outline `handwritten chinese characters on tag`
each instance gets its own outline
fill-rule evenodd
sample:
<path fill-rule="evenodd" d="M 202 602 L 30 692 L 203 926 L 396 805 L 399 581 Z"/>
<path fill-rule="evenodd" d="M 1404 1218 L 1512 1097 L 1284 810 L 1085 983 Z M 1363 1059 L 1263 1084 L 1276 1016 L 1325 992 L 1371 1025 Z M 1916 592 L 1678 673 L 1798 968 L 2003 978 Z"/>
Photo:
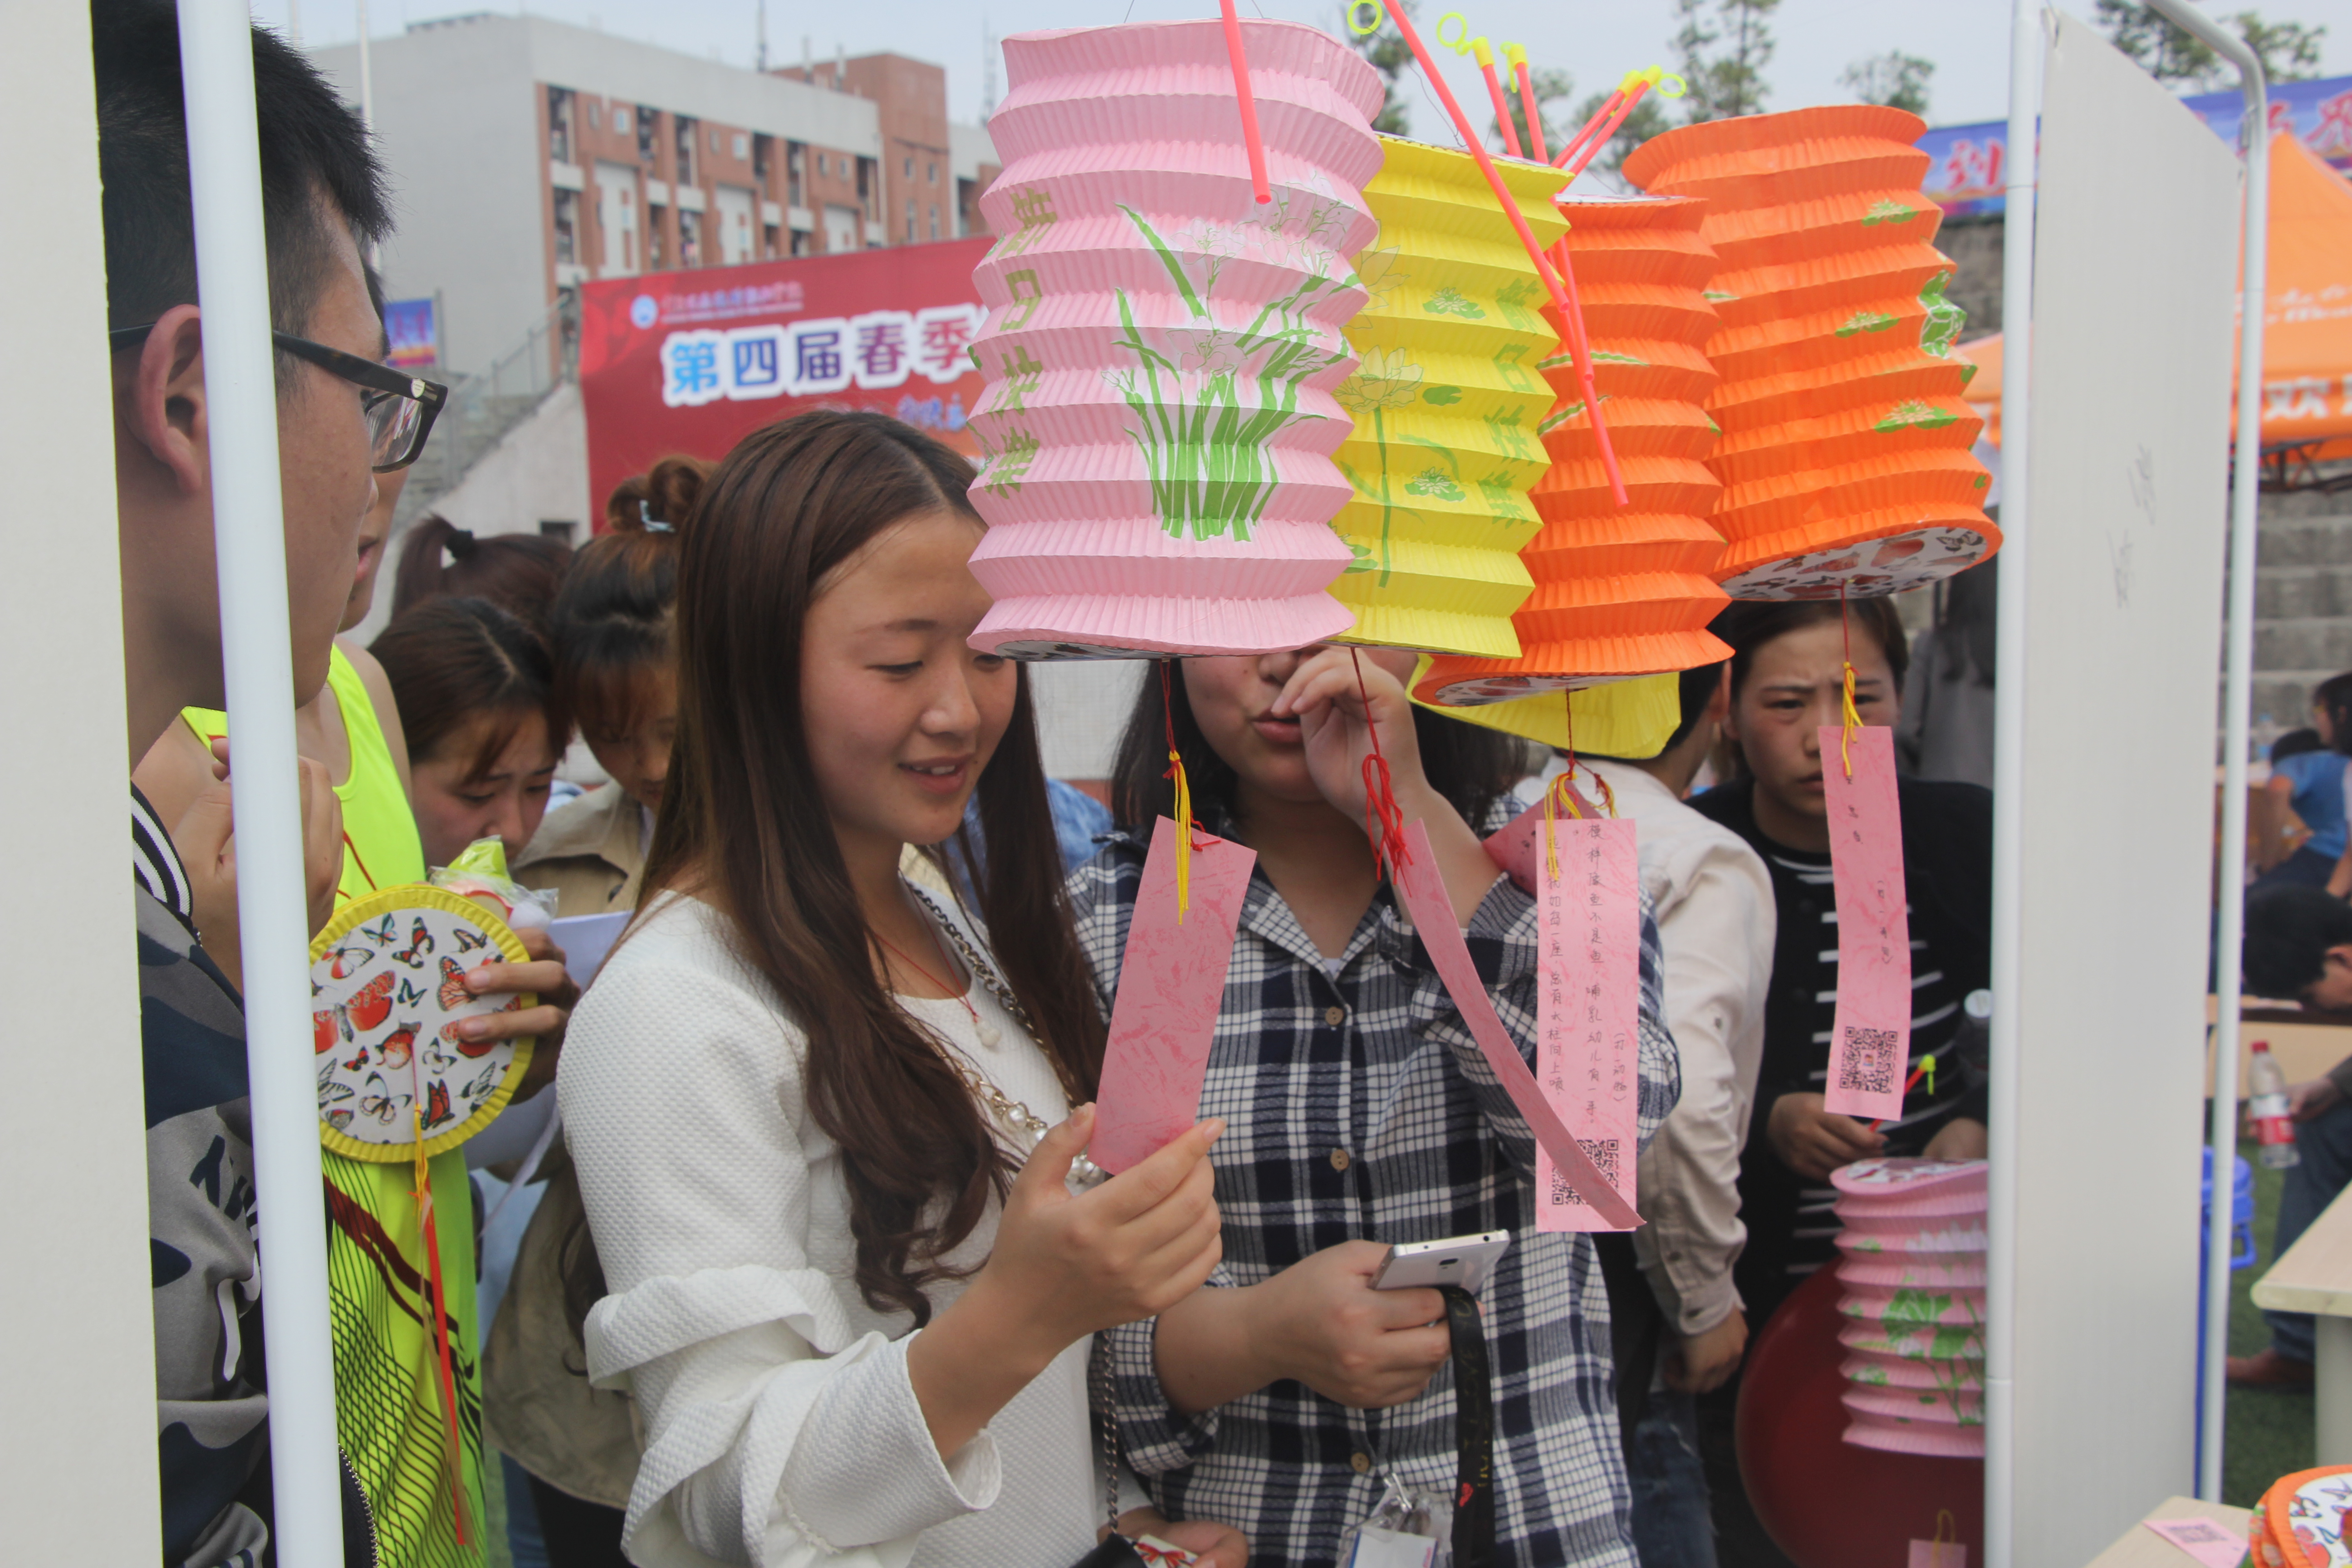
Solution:
<path fill-rule="evenodd" d="M 1845 776 L 1839 726 L 1823 726 L 1820 732 L 1838 922 L 1838 977 L 1825 1101 L 1829 1112 L 1864 1118 L 1895 1119 L 1902 1114 L 1910 1036 L 1912 977 L 1901 829 L 1891 728 L 1869 725 L 1851 731 L 1852 778 Z"/>
<path fill-rule="evenodd" d="M 1633 821 L 1589 817 L 1552 822 L 1550 854 L 1538 842 L 1538 1078 L 1547 1100 L 1559 1114 L 1597 1171 L 1629 1205 L 1635 1202 L 1634 1170 L 1638 1139 L 1639 879 Z M 1591 1231 L 1617 1229 L 1578 1194 L 1546 1152 L 1538 1151 L 1538 1230 Z"/>

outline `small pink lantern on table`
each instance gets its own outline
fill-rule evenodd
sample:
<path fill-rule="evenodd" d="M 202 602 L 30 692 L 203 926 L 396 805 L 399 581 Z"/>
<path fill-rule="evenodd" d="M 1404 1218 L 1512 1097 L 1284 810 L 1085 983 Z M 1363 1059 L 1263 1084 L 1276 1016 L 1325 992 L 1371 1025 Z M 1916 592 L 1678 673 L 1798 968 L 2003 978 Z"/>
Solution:
<path fill-rule="evenodd" d="M 1330 458 L 1353 424 L 1332 394 L 1358 363 L 1339 331 L 1367 298 L 1348 260 L 1375 231 L 1360 189 L 1382 162 L 1370 122 L 1384 99 L 1379 74 L 1332 36 L 1295 23 L 1241 24 L 1271 200 L 1256 201 L 1224 27 L 1208 19 L 1025 34 L 1004 41 L 1010 90 L 990 123 L 1006 168 L 981 203 L 1000 240 L 974 273 L 991 316 L 971 350 L 988 386 L 970 422 L 988 458 L 970 493 L 990 530 L 971 564 L 996 602 L 971 638 L 974 647 L 1020 658 L 1259 652 L 1300 646 L 1346 631 L 1353 617 L 1327 590 L 1352 558 L 1328 524 L 1353 492 Z"/>

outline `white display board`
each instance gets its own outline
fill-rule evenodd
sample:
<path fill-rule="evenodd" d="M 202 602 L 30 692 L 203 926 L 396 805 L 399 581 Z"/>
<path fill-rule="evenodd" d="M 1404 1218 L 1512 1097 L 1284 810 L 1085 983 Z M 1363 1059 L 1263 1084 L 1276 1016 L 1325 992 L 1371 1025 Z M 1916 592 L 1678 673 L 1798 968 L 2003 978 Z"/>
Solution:
<path fill-rule="evenodd" d="M 2014 1563 L 2021 1568 L 2078 1568 L 2160 1500 L 2192 1487 L 2200 1110 L 2213 840 L 2214 696 L 2220 649 L 2240 178 L 2237 158 L 2165 89 L 2079 21 L 2060 17 L 2048 34 L 2033 298 L 2024 756 L 2017 1125 L 1998 1130 L 2017 1152 Z"/>
<path fill-rule="evenodd" d="M 0 1419 L 0 1500 L 9 1563 L 154 1563 L 161 1548 L 142 1062 L 132 896 L 113 447 L 89 12 L 87 6 L 15 0 L 0 6 L 0 100 L 43 130 L 40 152 L 0 165 L 0 206 L 39 222 L 19 222 L 0 251 L 0 296 L 16 303 L 8 325 L 12 374 L 0 380 L 0 466 L 9 476 L 8 573 L 0 576 L 0 660 L 12 674 L 5 711 L 19 753 L 0 792 L 0 855 L 11 889 L 0 913 L 0 969 L 14 1103 L 9 1155 L 18 1190 L 0 1210 L 0 1251 L 18 1264 L 14 1288 L 0 1295 L 0 1338 L 12 1346 L 7 1411 Z"/>

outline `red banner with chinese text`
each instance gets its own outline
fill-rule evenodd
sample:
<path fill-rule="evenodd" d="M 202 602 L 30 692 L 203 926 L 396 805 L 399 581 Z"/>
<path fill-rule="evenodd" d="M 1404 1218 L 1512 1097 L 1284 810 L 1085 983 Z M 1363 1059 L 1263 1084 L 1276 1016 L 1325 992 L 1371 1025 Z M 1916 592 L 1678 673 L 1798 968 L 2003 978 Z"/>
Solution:
<path fill-rule="evenodd" d="M 965 422 L 982 388 L 967 350 L 985 318 L 971 274 L 992 240 L 977 238 L 590 282 L 581 289 L 579 375 L 586 424 L 590 490 L 596 528 L 602 530 L 604 500 L 620 481 L 673 451 L 719 459 L 747 432 L 792 415 L 818 407 L 879 410 L 911 424 L 970 456 L 979 452 Z"/>

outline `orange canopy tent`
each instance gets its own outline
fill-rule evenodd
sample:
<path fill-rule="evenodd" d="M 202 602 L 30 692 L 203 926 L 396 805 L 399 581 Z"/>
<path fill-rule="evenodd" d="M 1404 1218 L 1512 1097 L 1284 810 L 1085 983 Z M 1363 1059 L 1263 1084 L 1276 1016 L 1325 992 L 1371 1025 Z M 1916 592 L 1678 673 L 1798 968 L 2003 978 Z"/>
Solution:
<path fill-rule="evenodd" d="M 2261 434 L 2263 451 L 2307 458 L 2352 458 L 2352 183 L 2330 168 L 2292 134 L 2281 132 L 2272 138 L 2267 314 L 2264 339 L 2264 406 Z M 1999 443 L 2002 338 L 1996 334 L 1955 347 L 1952 354 L 1979 366 L 1967 391 L 1971 403 L 1986 418 L 1986 438 Z"/>

